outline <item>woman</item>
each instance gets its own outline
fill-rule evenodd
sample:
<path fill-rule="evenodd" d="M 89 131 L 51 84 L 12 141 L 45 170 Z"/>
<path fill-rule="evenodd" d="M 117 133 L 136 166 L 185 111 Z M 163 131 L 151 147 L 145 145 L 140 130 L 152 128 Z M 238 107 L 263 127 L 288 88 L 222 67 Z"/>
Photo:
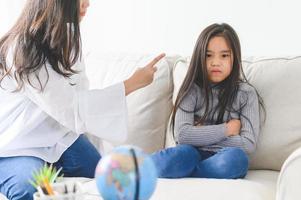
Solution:
<path fill-rule="evenodd" d="M 1 109 L 0 118 L 0 191 L 9 199 L 31 199 L 35 190 L 28 182 L 34 170 L 40 168 L 45 162 L 52 163 L 56 166 L 63 168 L 62 173 L 67 176 L 93 177 L 96 165 L 101 157 L 97 151 L 82 133 L 89 132 L 103 139 L 111 141 L 121 141 L 126 138 L 127 114 L 125 96 L 138 89 L 151 83 L 156 70 L 154 66 L 164 55 L 160 55 L 144 67 L 138 70 L 127 80 L 102 90 L 88 90 L 88 83 L 81 56 L 81 40 L 79 22 L 85 15 L 89 4 L 89 0 L 28 0 L 21 16 L 13 27 L 0 41 L 0 54 L 1 58 L 0 71 L 0 105 Z"/>

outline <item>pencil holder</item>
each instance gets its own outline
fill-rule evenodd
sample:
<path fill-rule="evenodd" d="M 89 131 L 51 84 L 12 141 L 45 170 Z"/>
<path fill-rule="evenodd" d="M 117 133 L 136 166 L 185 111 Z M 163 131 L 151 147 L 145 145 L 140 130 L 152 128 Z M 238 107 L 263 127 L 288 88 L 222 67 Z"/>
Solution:
<path fill-rule="evenodd" d="M 36 200 L 83 200 L 84 198 L 84 193 L 82 185 L 80 182 L 69 181 L 67 182 L 54 183 L 51 185 L 54 192 L 54 195 L 48 195 L 46 194 L 41 190 L 35 193 L 34 192 L 33 199 Z"/>

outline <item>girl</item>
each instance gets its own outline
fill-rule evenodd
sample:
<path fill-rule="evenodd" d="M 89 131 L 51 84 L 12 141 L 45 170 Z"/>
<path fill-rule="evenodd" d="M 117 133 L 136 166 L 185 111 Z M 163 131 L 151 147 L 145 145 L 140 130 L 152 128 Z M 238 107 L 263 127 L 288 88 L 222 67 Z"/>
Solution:
<path fill-rule="evenodd" d="M 0 116 L 0 191 L 10 200 L 22 199 L 31 200 L 35 190 L 29 183 L 33 171 L 40 168 L 45 162 L 54 163 L 56 167 L 63 167 L 62 173 L 67 176 L 93 177 L 96 166 L 101 156 L 82 133 L 89 132 L 103 139 L 114 141 L 123 141 L 126 136 L 127 114 L 125 96 L 138 89 L 151 83 L 156 69 L 154 65 L 165 55 L 160 55 L 146 66 L 136 71 L 128 80 L 102 90 L 88 90 L 87 80 L 81 56 L 81 40 L 79 22 L 85 15 L 89 4 L 89 0 L 28 0 L 21 16 L 13 27 L 0 41 L 0 105 L 1 109 Z"/>
<path fill-rule="evenodd" d="M 153 154 L 152 157 L 158 167 L 158 172 L 160 177 L 174 178 L 181 177 L 222 178 L 232 179 L 233 178 L 241 178 L 246 175 L 248 168 L 248 155 L 254 152 L 257 144 L 260 123 L 259 118 L 259 97 L 254 87 L 248 83 L 242 71 L 240 43 L 237 35 L 233 28 L 227 24 L 213 24 L 208 27 L 202 32 L 197 41 L 191 60 L 189 68 L 176 100 L 172 115 L 172 129 L 174 130 L 177 143 L 176 147 L 166 149 Z"/>

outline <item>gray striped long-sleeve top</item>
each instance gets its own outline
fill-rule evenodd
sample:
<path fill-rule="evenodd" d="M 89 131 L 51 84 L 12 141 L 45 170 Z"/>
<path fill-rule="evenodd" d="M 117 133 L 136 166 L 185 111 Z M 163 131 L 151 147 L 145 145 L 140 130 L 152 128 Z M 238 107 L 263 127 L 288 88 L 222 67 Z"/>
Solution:
<path fill-rule="evenodd" d="M 202 126 L 195 126 L 195 117 L 201 117 L 205 110 L 205 106 L 201 106 L 204 102 L 204 95 L 200 88 L 195 83 L 181 103 L 176 113 L 175 120 L 175 133 L 178 144 L 189 144 L 198 147 L 200 150 L 216 152 L 225 147 L 239 147 L 249 154 L 255 151 L 259 133 L 260 126 L 260 122 L 258 98 L 255 89 L 247 83 L 240 83 L 237 97 L 233 103 L 233 111 L 230 112 L 226 111 L 223 119 L 224 123 L 220 124 L 216 124 L 215 122 L 218 116 L 217 112 L 214 113 L 210 112 L 208 117 Z M 240 119 L 241 123 L 241 130 L 239 135 L 235 136 L 226 136 L 226 122 L 232 119 Z M 209 101 L 209 105 L 210 111 L 214 110 L 218 104 L 218 97 L 219 89 L 216 87 L 212 87 L 212 97 Z M 237 112 L 237 111 L 241 112 L 241 114 Z"/>

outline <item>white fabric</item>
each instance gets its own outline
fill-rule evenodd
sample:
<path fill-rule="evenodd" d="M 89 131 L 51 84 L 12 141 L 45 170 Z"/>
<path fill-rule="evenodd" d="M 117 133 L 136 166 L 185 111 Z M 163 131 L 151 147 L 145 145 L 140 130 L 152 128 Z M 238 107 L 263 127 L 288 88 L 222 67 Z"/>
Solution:
<path fill-rule="evenodd" d="M 189 66 L 190 58 L 188 57 L 181 57 L 175 61 L 175 64 L 173 72 L 173 83 L 174 87 L 173 94 L 173 104 L 175 103 L 177 96 L 177 95 L 182 84 L 186 76 L 187 71 Z"/>
<path fill-rule="evenodd" d="M 244 61 L 244 65 L 245 73 L 249 81 L 255 86 L 262 97 L 265 104 L 267 117 L 265 122 L 262 127 L 259 140 L 258 147 L 255 154 L 251 158 L 251 168 L 256 169 L 267 169 L 280 170 L 284 162 L 293 151 L 301 146 L 301 124 L 299 119 L 301 111 L 301 83 L 300 79 L 301 69 L 301 56 L 295 57 L 260 58 L 249 58 Z"/>
<path fill-rule="evenodd" d="M 171 96 L 173 88 L 172 85 L 172 66 L 168 64 L 169 60 L 168 58 L 164 58 L 156 64 L 158 70 L 155 74 L 153 83 L 146 87 L 136 91 L 127 97 L 128 115 L 129 126 L 128 127 L 128 138 L 123 144 L 129 144 L 138 146 L 148 152 L 152 152 L 163 148 L 166 128 L 168 123 L 168 118 L 172 107 Z M 115 53 L 116 54 L 99 54 L 95 55 L 91 54 L 86 58 L 87 66 L 87 73 L 92 88 L 103 87 L 127 78 L 139 67 L 143 67 L 155 57 L 155 55 L 143 55 Z M 104 145 L 104 151 L 108 152 L 117 144 L 113 143 L 109 144 L 105 142 Z"/>
<path fill-rule="evenodd" d="M 173 80 L 173 87 L 172 102 L 174 106 L 178 92 L 186 75 L 188 67 L 189 58 L 187 56 L 186 58 L 177 56 L 179 57 L 174 57 L 173 64 L 173 76 L 172 74 Z M 176 145 L 174 138 L 173 133 L 170 126 L 172 116 L 170 115 L 169 121 L 168 123 L 169 125 L 166 132 L 165 143 L 165 148 L 172 147 Z"/>
<path fill-rule="evenodd" d="M 158 179 L 156 190 L 150 200 L 198 200 L 198 199 L 213 200 L 275 200 L 276 186 L 277 179 L 279 172 L 259 170 L 257 171 L 250 171 L 245 179 L 230 180 L 220 179 L 209 179 L 193 178 L 171 179 Z M 84 188 L 87 193 L 86 199 L 102 200 L 97 189 L 95 181 L 91 181 L 84 184 Z"/>
<path fill-rule="evenodd" d="M 10 93 L 15 86 L 13 79 L 5 78 L 1 86 L 9 90 L 0 89 L 0 157 L 13 156 L 37 156 L 48 162 L 54 162 L 58 160 L 61 155 L 77 138 L 79 134 L 88 132 L 106 140 L 117 142 L 124 141 L 127 135 L 127 113 L 124 84 L 120 83 L 101 90 L 88 90 L 88 82 L 83 63 L 79 62 L 74 67 L 75 70 L 81 70 L 80 74 L 75 75 L 68 79 L 58 74 L 47 64 L 47 70 L 49 74 L 49 79 L 43 92 L 40 92 L 27 84 L 25 85 L 25 89 L 20 92 L 14 93 Z M 47 77 L 45 68 L 42 68 L 39 75 L 43 85 Z M 33 78 L 32 84 L 38 88 L 37 80 Z"/>
<path fill-rule="evenodd" d="M 283 165 L 278 179 L 276 200 L 295 200 L 300 199 L 301 195 L 300 184 L 301 186 L 301 175 L 300 171 L 301 167 L 301 147 L 300 147 L 292 153 Z"/>

